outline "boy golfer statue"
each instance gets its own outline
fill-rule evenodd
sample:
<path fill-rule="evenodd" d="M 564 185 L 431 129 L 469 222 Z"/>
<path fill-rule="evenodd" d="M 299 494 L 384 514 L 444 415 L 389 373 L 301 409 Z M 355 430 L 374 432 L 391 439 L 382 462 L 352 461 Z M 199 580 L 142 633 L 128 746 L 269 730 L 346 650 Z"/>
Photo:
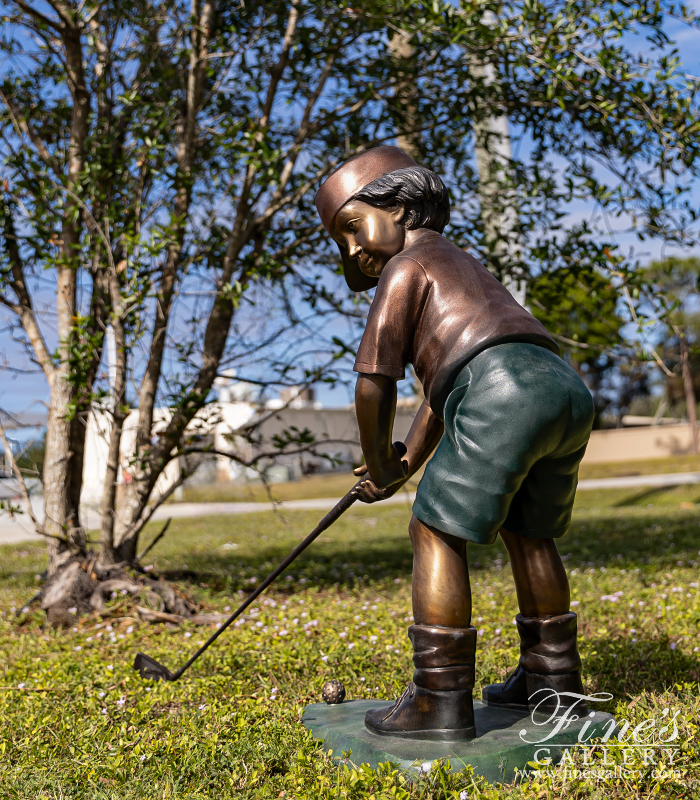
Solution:
<path fill-rule="evenodd" d="M 579 469 L 593 423 L 593 406 L 590 394 L 576 373 L 557 356 L 558 348 L 543 326 L 518 304 L 484 266 L 440 235 L 449 219 L 449 198 L 442 180 L 396 147 L 379 147 L 352 158 L 326 180 L 315 199 L 323 224 L 340 248 L 346 281 L 353 292 L 377 287 L 357 356 L 356 410 L 366 466 L 356 472 L 366 476 L 357 490 L 360 500 L 370 503 L 391 496 L 420 468 L 437 446 L 420 482 L 409 528 L 414 554 L 412 595 L 414 623 L 407 632 L 414 649 L 414 678 L 394 705 L 367 712 L 365 725 L 374 733 L 422 739 L 457 740 L 475 737 L 472 697 L 475 675 L 476 630 L 471 624 L 471 602 L 466 543 L 489 544 L 500 534 L 510 556 L 520 612 L 516 619 L 522 645 L 518 668 L 504 683 L 485 687 L 483 697 L 487 704 L 512 708 L 574 705 L 582 688 L 576 638 L 576 615 L 570 611 L 568 579 L 554 540 L 567 533 Z M 397 384 L 411 362 L 426 396 L 405 442 L 405 461 L 391 442 Z"/>

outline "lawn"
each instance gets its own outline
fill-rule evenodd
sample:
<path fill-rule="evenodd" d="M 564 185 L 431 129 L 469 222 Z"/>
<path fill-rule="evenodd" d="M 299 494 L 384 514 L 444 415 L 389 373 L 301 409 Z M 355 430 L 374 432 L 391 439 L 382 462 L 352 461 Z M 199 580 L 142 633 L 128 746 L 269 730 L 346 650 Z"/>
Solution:
<path fill-rule="evenodd" d="M 696 509 L 679 507 L 700 498 L 700 486 L 646 496 L 636 492 L 581 493 L 572 530 L 561 542 L 580 624 L 586 688 L 615 695 L 605 710 L 634 724 L 678 710 L 674 776 L 659 777 L 635 749 L 607 748 L 607 763 L 639 767 L 632 778 L 570 780 L 544 773 L 520 787 L 487 785 L 466 774 L 454 775 L 437 763 L 427 775 L 411 783 L 389 766 L 378 772 L 348 763 L 338 768 L 298 722 L 306 703 L 318 702 L 324 681 L 334 676 L 344 681 L 350 698 L 395 698 L 411 675 L 406 627 L 410 622 L 410 547 L 406 531 L 409 507 L 355 506 L 306 553 L 268 595 L 176 684 L 146 684 L 130 669 L 134 654 L 141 649 L 174 668 L 212 631 L 206 628 L 153 626 L 137 621 L 123 597 L 113 599 L 109 618 L 83 618 L 71 630 L 45 630 L 40 612 L 22 613 L 22 605 L 36 590 L 45 557 L 37 543 L 0 547 L 0 798 L 76 798 L 134 800 L 173 798 L 566 798 L 700 797 L 700 751 L 698 743 L 700 660 L 698 571 L 700 523 Z M 228 611 L 315 525 L 319 512 L 296 512 L 174 520 L 166 537 L 151 553 L 154 571 L 178 580 L 210 610 Z M 515 598 L 505 552 L 497 545 L 470 548 L 475 624 L 480 630 L 477 658 L 477 686 L 502 679 L 516 663 Z M 588 754 L 594 765 L 604 756 L 600 750 Z"/>
<path fill-rule="evenodd" d="M 688 454 L 666 458 L 595 464 L 582 464 L 579 477 L 583 479 L 691 472 L 700 472 L 700 456 Z M 323 498 L 338 498 L 349 490 L 357 479 L 349 472 L 336 472 L 305 477 L 298 481 L 273 484 L 269 487 L 275 499 L 284 501 L 296 499 Z M 267 490 L 259 481 L 246 484 L 185 485 L 178 501 L 173 500 L 168 502 L 266 502 L 270 498 Z M 406 486 L 409 491 L 414 491 L 422 474 L 421 469 Z"/>

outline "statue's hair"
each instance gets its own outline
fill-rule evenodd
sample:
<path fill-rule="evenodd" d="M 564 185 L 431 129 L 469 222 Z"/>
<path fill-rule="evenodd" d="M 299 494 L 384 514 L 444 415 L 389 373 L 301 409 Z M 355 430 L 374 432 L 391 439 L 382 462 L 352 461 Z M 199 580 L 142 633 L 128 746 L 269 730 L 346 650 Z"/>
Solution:
<path fill-rule="evenodd" d="M 404 212 L 401 222 L 408 230 L 427 228 L 442 233 L 450 218 L 450 205 L 448 191 L 439 176 L 427 169 L 417 166 L 395 170 L 369 183 L 354 195 L 352 199 L 361 201 L 373 206 L 389 209 L 403 207 Z"/>

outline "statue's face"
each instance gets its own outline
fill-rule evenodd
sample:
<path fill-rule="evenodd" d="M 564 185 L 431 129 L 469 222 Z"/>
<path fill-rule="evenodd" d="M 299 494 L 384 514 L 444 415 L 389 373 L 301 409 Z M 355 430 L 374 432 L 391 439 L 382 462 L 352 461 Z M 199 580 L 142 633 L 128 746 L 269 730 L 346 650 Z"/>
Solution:
<path fill-rule="evenodd" d="M 357 258 L 362 272 L 369 277 L 378 277 L 388 261 L 405 247 L 406 229 L 399 221 L 403 215 L 403 209 L 389 210 L 375 207 L 360 201 L 350 201 L 338 212 L 333 229 L 333 238 L 343 247 L 347 249 L 351 258 Z"/>

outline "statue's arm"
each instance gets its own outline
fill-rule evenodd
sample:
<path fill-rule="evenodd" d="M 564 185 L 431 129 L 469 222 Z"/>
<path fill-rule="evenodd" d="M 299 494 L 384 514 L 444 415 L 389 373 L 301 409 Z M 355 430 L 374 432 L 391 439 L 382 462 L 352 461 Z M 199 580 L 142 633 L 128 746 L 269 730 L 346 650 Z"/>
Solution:
<path fill-rule="evenodd" d="M 395 379 L 383 375 L 359 373 L 355 393 L 355 405 L 362 449 L 370 477 L 377 488 L 382 489 L 405 480 L 406 475 L 399 452 L 392 446 L 392 431 L 396 408 L 397 391 Z"/>
<path fill-rule="evenodd" d="M 444 432 L 444 423 L 434 414 L 426 400 L 424 400 L 415 417 L 405 441 L 407 452 L 405 458 L 408 463 L 408 470 L 407 477 L 410 477 L 418 471 L 431 455 L 437 446 Z"/>
<path fill-rule="evenodd" d="M 360 500 L 370 503 L 390 497 L 404 485 L 408 478 L 418 471 L 435 449 L 444 431 L 444 424 L 432 411 L 428 403 L 424 401 L 415 417 L 405 441 L 407 452 L 402 458 L 392 445 L 392 431 L 396 408 L 396 380 L 380 375 L 360 374 L 356 386 L 356 410 L 361 443 L 366 464 L 354 471 L 357 476 L 368 476 L 357 489 Z"/>

